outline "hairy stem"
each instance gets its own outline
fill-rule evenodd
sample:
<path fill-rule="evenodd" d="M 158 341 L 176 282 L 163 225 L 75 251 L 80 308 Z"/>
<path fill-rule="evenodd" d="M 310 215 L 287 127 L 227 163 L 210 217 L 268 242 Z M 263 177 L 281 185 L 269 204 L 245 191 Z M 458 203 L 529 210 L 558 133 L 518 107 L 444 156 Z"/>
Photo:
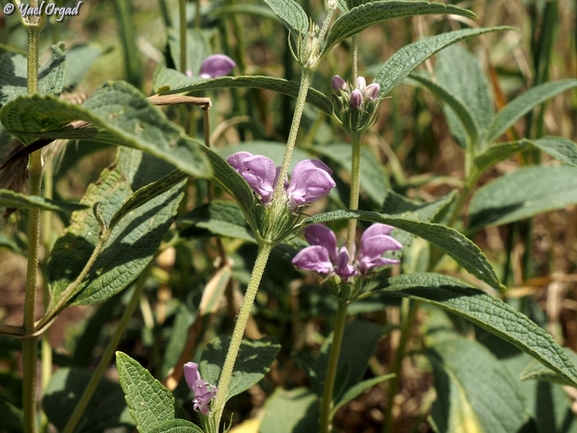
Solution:
<path fill-rule="evenodd" d="M 187 33 L 186 10 L 186 0 L 179 0 L 179 15 L 180 37 L 180 72 L 184 73 L 186 72 L 187 52 Z"/>
<path fill-rule="evenodd" d="M 128 303 L 125 308 L 121 318 L 111 338 L 106 347 L 92 376 L 65 427 L 62 433 L 73 433 L 84 412 L 96 390 L 107 367 L 114 354 L 116 349 L 141 298 L 145 285 L 147 279 L 153 266 L 152 260 L 139 277 L 136 283 L 134 290 Z"/>
<path fill-rule="evenodd" d="M 262 242 L 260 245 L 247 289 L 245 295 L 233 332 L 230 344 L 222 370 L 218 385 L 218 390 L 215 399 L 213 410 L 215 417 L 215 426 L 219 425 L 229 388 L 235 363 L 237 358 L 244 333 L 259 286 L 271 251 L 274 244 L 267 242 Z"/>
<path fill-rule="evenodd" d="M 321 404 L 320 433 L 329 433 L 331 430 L 331 425 L 332 419 L 331 412 L 334 405 L 333 398 L 334 388 L 334 384 L 337 372 L 338 362 L 340 355 L 347 315 L 348 303 L 343 300 L 339 300 L 334 333 L 325 380 L 323 398 Z"/>
<path fill-rule="evenodd" d="M 362 133 L 356 131 L 352 136 L 353 147 L 352 148 L 351 177 L 351 187 L 350 194 L 349 209 L 354 210 L 358 210 L 360 189 L 360 168 L 361 146 Z M 353 261 L 354 259 L 352 253 L 354 250 L 355 239 L 356 235 L 357 219 L 352 219 L 348 220 L 346 247 L 351 256 L 349 260 Z"/>

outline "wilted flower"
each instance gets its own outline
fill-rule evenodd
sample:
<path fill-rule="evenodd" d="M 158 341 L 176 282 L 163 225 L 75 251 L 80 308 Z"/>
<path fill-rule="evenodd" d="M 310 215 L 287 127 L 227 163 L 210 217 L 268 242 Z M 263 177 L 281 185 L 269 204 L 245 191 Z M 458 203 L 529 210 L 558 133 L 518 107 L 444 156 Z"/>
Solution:
<path fill-rule="evenodd" d="M 310 225 L 304 229 L 305 237 L 311 246 L 304 248 L 294 257 L 292 263 L 301 269 L 315 271 L 329 276 L 336 275 L 344 281 L 349 281 L 351 277 L 366 274 L 373 269 L 382 266 L 399 263 L 399 260 L 382 257 L 383 252 L 398 250 L 402 248 L 401 244 L 390 235 L 394 227 L 377 223 L 368 228 L 361 237 L 360 248 L 355 260 L 350 263 L 350 257 L 355 255 L 355 251 L 350 252 L 343 246 L 338 251 L 335 233 L 325 226 L 318 224 Z"/>
<path fill-rule="evenodd" d="M 206 415 L 210 412 L 209 405 L 211 401 L 215 396 L 217 391 L 217 387 L 208 383 L 208 382 L 202 379 L 198 370 L 198 364 L 191 362 L 184 364 L 184 374 L 187 385 L 194 392 L 193 407 L 195 411 L 199 411 Z"/>
<path fill-rule="evenodd" d="M 296 212 L 298 208 L 314 201 L 327 195 L 336 184 L 331 177 L 332 172 L 328 166 L 317 160 L 303 160 L 295 166 L 289 183 L 285 187 L 289 208 L 292 212 Z M 242 151 L 234 154 L 227 158 L 227 162 L 241 174 L 258 197 L 262 205 L 268 205 L 271 201 L 278 179 L 280 168 L 277 168 L 272 160 L 262 155 L 254 155 L 248 152 Z"/>
<path fill-rule="evenodd" d="M 200 78 L 207 79 L 219 77 L 224 76 L 231 72 L 236 65 L 236 63 L 229 57 L 225 55 L 221 54 L 216 54 L 208 57 L 202 62 L 199 74 Z M 194 74 L 188 69 L 185 74 L 190 77 Z"/>

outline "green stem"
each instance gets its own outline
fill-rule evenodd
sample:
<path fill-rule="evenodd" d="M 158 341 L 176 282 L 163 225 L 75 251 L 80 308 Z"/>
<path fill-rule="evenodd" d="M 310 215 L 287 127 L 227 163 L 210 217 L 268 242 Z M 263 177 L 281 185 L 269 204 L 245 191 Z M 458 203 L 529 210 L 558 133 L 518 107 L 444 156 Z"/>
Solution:
<path fill-rule="evenodd" d="M 352 50 L 353 54 L 352 65 L 352 82 L 353 86 L 357 86 L 356 85 L 358 74 L 358 35 L 354 35 L 352 38 Z"/>
<path fill-rule="evenodd" d="M 40 209 L 30 209 L 29 214 L 28 243 L 28 254 L 23 325 L 24 334 L 32 334 L 34 328 L 38 278 L 38 263 L 40 239 Z M 33 433 L 37 432 L 36 415 L 37 411 L 36 392 L 37 360 L 37 344 L 38 338 L 30 336 L 23 341 L 22 355 L 23 359 L 23 396 L 24 432 Z M 27 27 L 28 34 L 27 88 L 29 96 L 38 92 L 38 60 L 40 27 L 33 25 Z M 30 155 L 28 171 L 30 181 L 29 188 L 30 196 L 41 196 L 42 162 L 41 149 Z M 29 5 L 33 8 L 33 2 Z"/>
<path fill-rule="evenodd" d="M 402 314 L 401 334 L 398 347 L 394 359 L 391 371 L 395 376 L 388 382 L 389 386 L 386 411 L 383 433 L 393 433 L 394 425 L 393 412 L 394 404 L 393 402 L 399 388 L 402 363 L 405 353 L 405 348 L 410 336 L 419 306 L 419 301 L 411 301 L 407 299 L 403 299 L 401 310 L 406 314 Z"/>
<path fill-rule="evenodd" d="M 186 10 L 186 0 L 179 0 L 179 15 L 180 37 L 180 72 L 184 73 L 186 72 L 187 50 L 187 33 Z"/>
<path fill-rule="evenodd" d="M 271 251 L 274 244 L 267 242 L 260 243 L 260 245 L 245 296 L 239 312 L 221 374 L 218 385 L 218 390 L 215 399 L 213 410 L 215 417 L 215 424 L 218 429 L 228 393 L 234 367 L 244 333 L 259 286 L 263 274 Z"/>
<path fill-rule="evenodd" d="M 333 334 L 333 338 L 325 380 L 323 397 L 321 405 L 320 433 L 329 433 L 331 429 L 333 401 L 334 386 L 343 338 L 347 315 L 348 302 L 339 299 L 338 308 L 336 318 L 335 329 Z"/>
<path fill-rule="evenodd" d="M 312 71 L 303 68 L 299 91 L 297 98 L 295 109 L 283 160 L 278 178 L 279 179 L 286 179 L 290 162 L 295 145 L 306 100 L 311 81 Z M 273 197 L 277 198 L 282 196 L 284 187 L 284 181 L 279 181 L 276 186 Z"/>
<path fill-rule="evenodd" d="M 117 347 L 140 300 L 148 277 L 152 268 L 153 262 L 150 262 L 146 269 L 142 273 L 138 279 L 131 297 L 113 334 L 105 349 L 93 374 L 65 427 L 62 433 L 73 433 L 85 410 L 99 384 L 101 379 L 113 356 Z"/>
<path fill-rule="evenodd" d="M 352 134 L 352 142 L 353 146 L 352 151 L 351 174 L 351 185 L 349 207 L 352 210 L 358 210 L 360 190 L 360 165 L 362 132 L 356 132 Z M 352 253 L 354 249 L 356 235 L 357 219 L 350 219 L 348 222 L 346 246 L 347 250 L 351 255 L 350 260 L 354 260 Z"/>

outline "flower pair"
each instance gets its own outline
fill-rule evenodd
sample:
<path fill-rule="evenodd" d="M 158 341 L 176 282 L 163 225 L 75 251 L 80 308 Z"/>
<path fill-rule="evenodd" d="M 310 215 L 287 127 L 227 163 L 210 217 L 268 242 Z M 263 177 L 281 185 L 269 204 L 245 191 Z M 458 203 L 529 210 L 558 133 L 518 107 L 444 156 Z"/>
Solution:
<path fill-rule="evenodd" d="M 208 57 L 202 62 L 201 67 L 199 73 L 200 78 L 205 79 L 209 79 L 219 77 L 226 75 L 232 71 L 236 64 L 231 58 L 225 55 L 221 54 L 216 54 Z M 186 76 L 192 77 L 192 71 L 188 70 L 186 72 Z"/>
<path fill-rule="evenodd" d="M 327 195 L 336 184 L 331 177 L 332 172 L 329 167 L 320 161 L 311 159 L 299 162 L 293 170 L 290 182 L 285 182 L 284 188 L 287 198 L 288 206 L 291 212 L 296 212 L 301 207 Z M 269 205 L 272 200 L 274 191 L 278 182 L 280 168 L 275 166 L 274 162 L 269 158 L 261 155 L 254 155 L 248 152 L 242 151 L 234 154 L 227 158 L 227 162 L 238 171 L 247 182 L 260 201 L 262 205 Z"/>
<path fill-rule="evenodd" d="M 193 407 L 195 411 L 199 411 L 205 415 L 210 412 L 209 405 L 211 401 L 215 396 L 217 391 L 217 387 L 208 383 L 208 382 L 202 379 L 198 370 L 198 364 L 191 362 L 189 362 L 184 365 L 184 374 L 187 385 L 194 392 Z"/>
<path fill-rule="evenodd" d="M 294 257 L 292 263 L 301 269 L 315 271 L 330 276 L 337 275 L 342 281 L 349 281 L 353 276 L 365 275 L 374 268 L 399 263 L 399 260 L 382 257 L 383 252 L 389 251 L 400 250 L 403 246 L 390 235 L 394 227 L 377 223 L 368 228 L 363 234 L 361 238 L 359 251 L 351 262 L 351 256 L 355 256 L 355 251 L 349 252 L 345 246 L 338 249 L 335 233 L 325 226 L 318 224 L 307 226 L 304 230 L 305 237 L 311 246 L 304 248 Z"/>

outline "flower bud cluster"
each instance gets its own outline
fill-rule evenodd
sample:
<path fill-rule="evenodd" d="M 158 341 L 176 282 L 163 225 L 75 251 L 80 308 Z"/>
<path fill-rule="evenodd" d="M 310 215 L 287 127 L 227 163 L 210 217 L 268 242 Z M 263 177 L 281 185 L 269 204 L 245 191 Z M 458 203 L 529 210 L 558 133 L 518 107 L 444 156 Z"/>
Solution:
<path fill-rule="evenodd" d="M 281 239 L 293 229 L 298 220 L 303 207 L 327 195 L 336 185 L 331 176 L 332 170 L 321 161 L 309 159 L 299 162 L 294 168 L 289 183 L 285 178 L 282 198 L 274 199 L 274 192 L 279 181 L 278 177 L 280 170 L 270 158 L 260 155 L 254 155 L 248 152 L 242 151 L 234 154 L 227 158 L 227 162 L 245 179 L 252 190 L 261 206 L 257 206 L 255 210 L 261 236 L 269 240 L 276 241 Z"/>
<path fill-rule="evenodd" d="M 379 95 L 381 86 L 377 83 L 366 84 L 366 79 L 360 75 L 357 79 L 356 86 L 354 87 L 336 74 L 332 79 L 332 85 L 334 92 L 335 111 L 345 128 L 352 132 L 362 132 L 369 128 L 376 122 L 378 115 L 378 108 L 380 101 Z"/>
<path fill-rule="evenodd" d="M 301 65 L 303 69 L 314 71 L 317 67 L 320 59 L 320 50 L 321 40 L 319 27 L 311 21 L 309 25 L 309 29 L 306 34 L 299 34 L 296 40 L 296 47 L 293 48 L 292 44 L 289 45 L 296 61 Z"/>

